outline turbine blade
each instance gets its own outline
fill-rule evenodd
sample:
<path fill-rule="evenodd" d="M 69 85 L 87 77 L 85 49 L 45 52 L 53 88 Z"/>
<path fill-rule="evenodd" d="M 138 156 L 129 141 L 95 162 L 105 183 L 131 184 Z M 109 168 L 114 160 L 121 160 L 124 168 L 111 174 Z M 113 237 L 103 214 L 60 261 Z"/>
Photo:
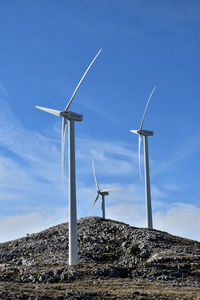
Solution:
<path fill-rule="evenodd" d="M 37 108 L 41 110 L 45 111 L 49 113 L 57 116 L 58 118 L 60 115 L 61 111 L 56 110 L 52 109 L 39 106 L 34 106 Z"/>
<path fill-rule="evenodd" d="M 83 75 L 75 90 L 74 91 L 73 96 L 72 94 L 71 98 L 68 103 L 65 109 L 65 111 L 68 111 L 69 108 L 79 88 L 81 84 L 87 73 L 96 59 L 99 55 L 102 50 L 101 48 L 98 53 L 96 55 L 92 61 Z"/>
<path fill-rule="evenodd" d="M 141 135 L 139 135 L 138 146 L 138 155 L 139 169 L 139 175 L 142 182 L 141 168 L 140 161 L 140 156 L 141 142 Z"/>
<path fill-rule="evenodd" d="M 138 134 L 138 130 L 130 130 L 131 133 Z"/>
<path fill-rule="evenodd" d="M 67 123 L 65 118 L 63 116 L 62 121 L 62 130 L 61 145 L 61 163 L 62 173 L 63 185 L 64 183 L 64 151 L 65 139 L 66 127 L 66 123 Z"/>
<path fill-rule="evenodd" d="M 105 192 L 114 191 L 119 191 L 124 189 L 120 188 L 110 188 L 112 189 L 107 189 L 101 190 L 101 192 Z"/>
<path fill-rule="evenodd" d="M 91 208 L 89 214 L 90 215 L 93 208 L 99 197 L 99 193 L 97 193 L 96 199 L 95 199 Z"/>
<path fill-rule="evenodd" d="M 92 164 L 94 177 L 97 189 L 97 191 L 101 191 L 100 190 L 96 176 L 95 172 L 94 163 L 92 159 Z"/>
<path fill-rule="evenodd" d="M 144 112 L 140 127 L 140 130 L 142 130 L 142 126 L 143 126 L 144 119 L 147 109 L 148 105 L 153 94 L 156 88 L 156 86 L 155 86 L 152 91 L 148 99 Z"/>

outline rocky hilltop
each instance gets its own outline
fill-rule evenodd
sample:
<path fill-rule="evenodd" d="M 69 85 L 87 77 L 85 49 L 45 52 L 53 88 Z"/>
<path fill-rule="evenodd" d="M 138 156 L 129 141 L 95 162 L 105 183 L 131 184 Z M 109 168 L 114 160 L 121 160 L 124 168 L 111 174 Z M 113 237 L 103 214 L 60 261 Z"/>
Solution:
<path fill-rule="evenodd" d="M 133 227 L 120 222 L 96 217 L 91 217 L 78 220 L 79 264 L 75 266 L 68 266 L 68 223 L 61 224 L 16 240 L 0 244 L 0 299 L 130 299 L 200 299 L 200 243 L 168 234 L 160 231 Z"/>

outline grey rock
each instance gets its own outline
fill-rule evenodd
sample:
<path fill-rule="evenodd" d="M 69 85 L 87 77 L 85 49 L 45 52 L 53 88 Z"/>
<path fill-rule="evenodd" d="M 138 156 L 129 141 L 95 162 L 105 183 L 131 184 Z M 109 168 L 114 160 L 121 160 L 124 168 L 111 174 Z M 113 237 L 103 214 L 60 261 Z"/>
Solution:
<path fill-rule="evenodd" d="M 198 242 L 173 236 L 165 232 L 132 227 L 123 223 L 95 217 L 79 219 L 78 224 L 79 256 L 80 264 L 73 267 L 68 267 L 68 224 L 66 223 L 55 226 L 38 233 L 31 234 L 27 237 L 5 243 L 0 244 L 0 281 L 10 283 L 31 283 L 37 285 L 50 285 L 58 283 L 64 284 L 87 280 L 95 281 L 97 285 L 102 280 L 117 280 L 123 278 L 128 279 L 149 280 L 154 281 L 157 285 L 163 283 L 178 286 L 188 286 L 198 288 L 200 287 L 200 245 Z M 81 297 L 94 297 L 89 294 L 84 296 L 80 294 L 73 293 L 68 296 L 72 299 L 81 299 Z M 66 299 L 64 294 L 60 299 Z M 37 297 L 46 297 L 45 294 Z"/>

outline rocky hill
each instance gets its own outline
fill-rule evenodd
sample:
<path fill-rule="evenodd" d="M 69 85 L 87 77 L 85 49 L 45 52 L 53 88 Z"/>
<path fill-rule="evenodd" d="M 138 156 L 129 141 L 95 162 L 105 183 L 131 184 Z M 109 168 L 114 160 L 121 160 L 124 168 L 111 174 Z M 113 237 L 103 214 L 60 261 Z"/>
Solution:
<path fill-rule="evenodd" d="M 79 219 L 78 226 L 79 253 L 80 263 L 75 266 L 68 266 L 68 223 L 55 226 L 41 232 L 30 235 L 20 239 L 0 244 L 0 299 L 130 299 L 200 299 L 200 243 L 171 235 L 165 232 L 132 227 L 126 224 L 96 217 Z"/>

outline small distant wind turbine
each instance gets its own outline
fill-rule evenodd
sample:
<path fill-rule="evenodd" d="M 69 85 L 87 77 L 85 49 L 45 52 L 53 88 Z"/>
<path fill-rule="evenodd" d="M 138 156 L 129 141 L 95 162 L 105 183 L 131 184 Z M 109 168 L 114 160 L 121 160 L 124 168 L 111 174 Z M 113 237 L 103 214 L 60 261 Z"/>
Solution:
<path fill-rule="evenodd" d="M 75 150 L 74 121 L 83 121 L 83 116 L 79 114 L 69 111 L 69 108 L 81 84 L 87 73 L 98 56 L 102 50 L 101 48 L 100 50 L 96 55 L 88 67 L 77 86 L 74 91 L 64 111 L 60 111 L 52 109 L 39 106 L 34 106 L 37 108 L 52 114 L 56 115 L 57 117 L 61 116 L 62 118 L 61 156 L 62 173 L 63 181 L 64 183 L 64 173 L 63 169 L 64 163 L 64 148 L 66 129 L 66 124 L 68 119 L 68 150 L 69 172 L 69 265 L 76 264 L 78 263 L 78 252 L 77 229 L 77 222 L 76 199 L 76 187 L 75 164 Z"/>
<path fill-rule="evenodd" d="M 109 192 L 112 191 L 117 191 L 122 190 L 117 188 L 116 188 L 100 190 L 100 188 L 96 177 L 94 165 L 94 163 L 92 160 L 92 165 L 93 169 L 94 179 L 96 184 L 97 190 L 97 195 L 95 200 L 94 201 L 91 209 L 89 215 L 91 212 L 91 210 L 92 210 L 100 195 L 102 196 L 102 203 L 101 207 L 102 213 L 102 218 L 106 219 L 105 218 L 105 196 L 109 195 Z"/>
<path fill-rule="evenodd" d="M 144 158 L 145 178 L 145 191 L 146 205 L 147 225 L 149 229 L 153 229 L 152 211 L 151 200 L 150 180 L 149 164 L 148 145 L 148 136 L 153 136 L 155 132 L 151 131 L 145 130 L 142 129 L 145 116 L 150 100 L 156 88 L 156 86 L 155 86 L 152 91 L 147 102 L 142 119 L 139 130 L 130 130 L 130 132 L 134 133 L 139 135 L 138 148 L 139 169 L 139 174 L 141 179 L 140 155 L 141 138 L 143 135 L 144 151 Z"/>

